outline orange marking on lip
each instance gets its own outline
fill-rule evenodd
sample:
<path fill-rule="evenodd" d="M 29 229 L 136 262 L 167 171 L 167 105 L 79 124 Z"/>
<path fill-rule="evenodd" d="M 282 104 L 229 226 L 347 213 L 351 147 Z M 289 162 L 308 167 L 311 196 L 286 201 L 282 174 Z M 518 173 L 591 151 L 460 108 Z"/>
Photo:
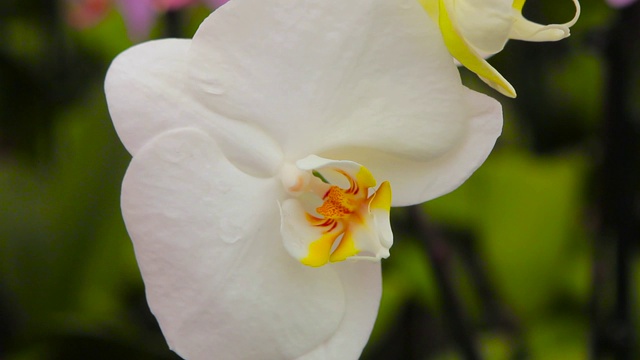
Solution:
<path fill-rule="evenodd" d="M 335 185 L 330 187 L 324 198 L 324 203 L 315 210 L 326 218 L 333 219 L 341 219 L 353 213 L 356 208 L 357 202 L 354 198 L 343 189 Z"/>
<path fill-rule="evenodd" d="M 336 185 L 331 185 L 322 196 L 323 204 L 315 209 L 317 214 L 312 215 L 307 212 L 306 216 L 311 226 L 322 227 L 322 236 L 310 244 L 308 256 L 301 261 L 305 264 L 312 266 L 320 266 L 328 262 L 343 261 L 350 257 L 358 255 L 362 247 L 367 248 L 365 244 L 359 244 L 359 239 L 353 235 L 363 226 L 367 227 L 367 222 L 370 217 L 371 208 L 378 209 L 388 209 L 390 202 L 390 189 L 388 182 L 384 182 L 378 190 L 380 194 L 376 197 L 377 191 L 368 196 L 368 190 L 376 185 L 375 179 L 366 168 L 362 167 L 353 176 L 342 169 L 332 169 L 347 178 L 349 184 L 348 188 L 343 188 Z"/>

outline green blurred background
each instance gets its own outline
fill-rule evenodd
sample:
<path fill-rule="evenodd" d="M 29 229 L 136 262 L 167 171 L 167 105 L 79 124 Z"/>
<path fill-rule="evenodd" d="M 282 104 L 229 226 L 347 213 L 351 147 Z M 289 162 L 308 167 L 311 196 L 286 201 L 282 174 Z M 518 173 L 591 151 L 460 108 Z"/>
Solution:
<path fill-rule="evenodd" d="M 623 10 L 610 9 L 602 0 L 582 0 L 583 15 L 568 39 L 555 43 L 526 43 L 513 41 L 490 61 L 515 87 L 520 95 L 514 100 L 500 96 L 462 68 L 464 84 L 501 100 L 505 114 L 504 133 L 487 162 L 459 190 L 414 209 L 396 209 L 392 216 L 397 239 L 390 258 L 384 262 L 384 293 L 377 325 L 362 359 L 461 359 L 476 356 L 492 359 L 539 359 L 640 358 L 634 346 L 622 353 L 615 350 L 637 342 L 640 303 L 636 294 L 640 269 L 635 255 L 640 204 L 638 180 L 638 127 L 640 116 L 640 70 L 634 66 L 621 67 L 628 84 L 616 91 L 609 68 L 620 68 L 615 61 L 639 65 L 640 23 L 638 4 Z M 68 24 L 64 3 L 45 0 L 4 0 L 0 5 L 0 360 L 56 359 L 178 359 L 169 351 L 146 304 L 143 285 L 119 209 L 120 184 L 130 158 L 116 136 L 107 112 L 102 86 L 108 64 L 120 52 L 132 45 L 120 14 L 112 9 L 95 25 L 81 30 Z M 209 10 L 198 6 L 160 17 L 150 36 L 155 39 L 179 28 L 182 37 L 190 37 Z M 525 7 L 526 16 L 541 23 L 565 22 L 573 13 L 571 1 L 530 0 Z M 632 210 L 611 210 L 606 200 L 614 189 L 623 190 Z M 618 109 L 615 98 L 622 102 L 626 127 L 607 130 L 612 108 Z M 621 235 L 609 218 L 625 218 L 630 230 Z M 626 237 L 626 258 L 616 257 L 618 236 Z M 616 56 L 610 45 L 622 36 L 628 48 Z M 614 31 L 630 19 L 639 20 L 622 35 Z M 616 172 L 607 166 L 610 156 L 627 172 Z M 620 271 L 626 272 L 627 289 L 616 280 Z M 424 225 L 429 239 L 425 240 L 416 224 Z"/>

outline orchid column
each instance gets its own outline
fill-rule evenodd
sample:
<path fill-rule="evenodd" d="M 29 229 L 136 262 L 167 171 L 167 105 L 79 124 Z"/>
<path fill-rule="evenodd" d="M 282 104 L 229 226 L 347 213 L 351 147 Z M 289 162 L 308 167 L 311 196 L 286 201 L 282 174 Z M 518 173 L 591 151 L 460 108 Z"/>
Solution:
<path fill-rule="evenodd" d="M 368 338 L 376 316 L 381 293 L 380 260 L 390 255 L 393 240 L 389 222 L 390 206 L 416 205 L 457 188 L 486 159 L 502 129 L 501 107 L 495 100 L 464 88 L 438 28 L 415 0 L 245 0 L 228 2 L 206 19 L 192 40 L 169 39 L 145 43 L 122 53 L 112 64 L 105 83 L 110 112 L 118 134 L 133 157 L 122 189 L 122 210 L 146 286 L 147 299 L 171 348 L 186 359 L 357 359 Z"/>

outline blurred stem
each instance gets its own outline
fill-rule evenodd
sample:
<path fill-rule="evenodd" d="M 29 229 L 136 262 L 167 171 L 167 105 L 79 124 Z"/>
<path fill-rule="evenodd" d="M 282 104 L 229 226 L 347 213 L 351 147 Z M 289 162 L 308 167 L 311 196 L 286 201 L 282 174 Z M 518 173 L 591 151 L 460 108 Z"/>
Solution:
<path fill-rule="evenodd" d="M 475 237 L 470 234 L 466 233 L 456 237 L 461 259 L 471 277 L 473 286 L 477 292 L 480 303 L 485 314 L 484 317 L 487 324 L 490 328 L 495 328 L 504 332 L 512 342 L 514 348 L 513 352 L 515 356 L 523 356 L 527 352 L 520 325 L 516 317 L 501 301 L 494 287 L 491 282 L 484 263 L 479 255 Z"/>
<path fill-rule="evenodd" d="M 165 31 L 165 36 L 169 38 L 178 38 L 183 37 L 183 28 L 181 12 L 178 10 L 170 10 L 165 15 L 165 22 L 166 26 Z"/>
<path fill-rule="evenodd" d="M 473 336 L 471 327 L 461 299 L 456 291 L 455 282 L 452 276 L 452 252 L 439 230 L 432 226 L 419 206 L 412 206 L 407 209 L 410 225 L 414 231 L 419 237 L 428 255 L 433 268 L 443 305 L 453 337 L 459 346 L 465 358 L 470 360 L 481 359 L 481 356 L 476 341 Z"/>
<path fill-rule="evenodd" d="M 608 351 L 616 359 L 634 359 L 636 354 L 632 307 L 632 265 L 634 250 L 633 244 L 638 238 L 638 230 L 635 223 L 636 211 L 634 204 L 639 181 L 637 172 L 638 154 L 636 147 L 637 133 L 632 117 L 633 72 L 637 65 L 636 60 L 640 36 L 638 25 L 640 21 L 640 3 L 636 3 L 620 13 L 608 35 L 604 53 L 607 77 L 603 135 L 604 156 L 601 169 L 601 186 L 600 212 L 602 219 L 599 241 L 608 242 L 614 247 L 615 270 L 614 280 L 615 290 L 612 314 L 604 326 L 596 319 L 594 356 L 599 357 Z M 595 291 L 594 297 L 603 297 L 602 291 Z M 602 304 L 602 300 L 593 302 L 596 307 Z M 595 284 L 593 290 L 603 286 Z M 598 316 L 598 311 L 594 308 L 594 313 Z"/>

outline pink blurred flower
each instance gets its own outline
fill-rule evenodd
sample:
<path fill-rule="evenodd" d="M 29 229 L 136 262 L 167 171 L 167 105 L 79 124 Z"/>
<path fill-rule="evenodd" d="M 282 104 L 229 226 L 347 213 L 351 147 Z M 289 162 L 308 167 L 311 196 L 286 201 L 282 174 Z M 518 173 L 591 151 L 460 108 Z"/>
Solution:
<path fill-rule="evenodd" d="M 83 29 L 91 27 L 95 25 L 103 19 L 107 12 L 110 6 L 110 0 L 67 0 L 65 4 L 65 10 L 66 20 L 69 25 L 77 29 Z"/>
<path fill-rule="evenodd" d="M 93 26 L 102 20 L 111 7 L 115 6 L 122 15 L 126 24 L 130 38 L 135 41 L 139 41 L 148 38 L 149 33 L 159 14 L 169 11 L 177 10 L 197 3 L 201 3 L 213 9 L 221 6 L 229 0 L 66 0 L 67 14 L 67 20 L 70 25 L 76 28 L 81 29 Z"/>
<path fill-rule="evenodd" d="M 622 8 L 630 5 L 636 1 L 637 0 L 606 0 L 607 4 L 615 8 Z"/>
<path fill-rule="evenodd" d="M 160 9 L 169 10 L 174 10 L 200 2 L 212 8 L 216 8 L 221 6 L 229 0 L 152 0 Z"/>
<path fill-rule="evenodd" d="M 151 29 L 158 15 L 167 11 L 177 10 L 194 4 L 200 2 L 212 8 L 217 8 L 229 0 L 132 0 L 114 0 L 117 4 L 119 9 L 123 16 L 129 32 L 130 37 L 134 40 L 142 40 L 148 38 Z"/>
<path fill-rule="evenodd" d="M 191 5 L 197 2 L 198 1 L 192 0 L 153 0 L 155 1 L 151 1 L 156 5 L 158 9 L 165 10 L 174 10 Z"/>
<path fill-rule="evenodd" d="M 127 27 L 130 38 L 137 41 L 147 38 L 155 20 L 158 11 L 154 4 L 154 0 L 114 0 L 120 13 L 121 13 Z"/>

